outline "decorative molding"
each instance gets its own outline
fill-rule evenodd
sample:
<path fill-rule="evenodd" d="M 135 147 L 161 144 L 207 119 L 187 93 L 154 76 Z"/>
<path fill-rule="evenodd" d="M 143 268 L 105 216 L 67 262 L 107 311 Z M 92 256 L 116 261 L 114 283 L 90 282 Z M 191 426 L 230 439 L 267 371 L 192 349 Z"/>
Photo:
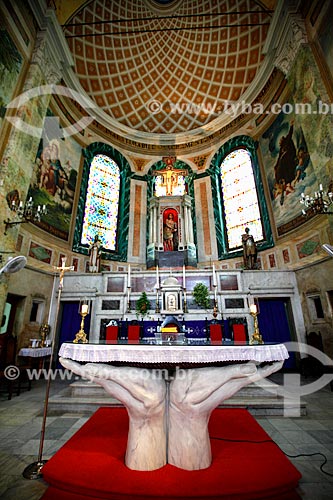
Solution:
<path fill-rule="evenodd" d="M 288 16 L 285 25 L 285 36 L 284 42 L 279 44 L 280 50 L 277 54 L 275 60 L 275 66 L 283 72 L 287 77 L 293 64 L 300 46 L 308 42 L 304 20 L 298 15 L 293 14 Z"/>

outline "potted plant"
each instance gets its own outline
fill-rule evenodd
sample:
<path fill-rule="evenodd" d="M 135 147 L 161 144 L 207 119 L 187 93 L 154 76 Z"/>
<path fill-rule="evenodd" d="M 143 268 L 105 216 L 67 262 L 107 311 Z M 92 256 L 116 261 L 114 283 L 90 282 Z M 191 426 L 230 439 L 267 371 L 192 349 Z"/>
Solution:
<path fill-rule="evenodd" d="M 193 289 L 193 297 L 195 302 L 200 308 L 205 309 L 210 309 L 211 307 L 211 301 L 209 295 L 209 291 L 207 287 L 207 286 L 200 282 L 195 285 Z"/>
<path fill-rule="evenodd" d="M 146 292 L 142 292 L 142 293 L 139 299 L 137 300 L 136 305 L 136 313 L 138 317 L 140 314 L 144 317 L 148 312 L 148 311 L 150 308 L 150 302 L 146 294 Z"/>

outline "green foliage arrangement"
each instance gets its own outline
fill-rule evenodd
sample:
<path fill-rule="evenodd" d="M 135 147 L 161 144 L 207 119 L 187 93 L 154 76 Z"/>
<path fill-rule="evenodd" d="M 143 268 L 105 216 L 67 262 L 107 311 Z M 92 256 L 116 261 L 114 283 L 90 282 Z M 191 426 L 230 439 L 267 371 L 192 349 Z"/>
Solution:
<path fill-rule="evenodd" d="M 145 292 L 142 292 L 142 293 L 139 299 L 137 300 L 136 305 L 136 314 L 139 315 L 145 316 L 150 308 L 150 302 Z"/>
<path fill-rule="evenodd" d="M 210 309 L 211 307 L 211 303 L 207 286 L 202 283 L 198 283 L 194 286 L 193 291 L 193 297 L 196 304 L 200 307 L 204 309 Z"/>

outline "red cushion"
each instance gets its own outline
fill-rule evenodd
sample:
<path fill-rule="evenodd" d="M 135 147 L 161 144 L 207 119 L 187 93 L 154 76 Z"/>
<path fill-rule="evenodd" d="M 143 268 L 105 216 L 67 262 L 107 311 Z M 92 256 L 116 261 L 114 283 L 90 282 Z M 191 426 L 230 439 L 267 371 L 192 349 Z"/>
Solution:
<path fill-rule="evenodd" d="M 129 470 L 124 463 L 128 429 L 128 416 L 125 408 L 100 408 L 83 426 L 43 467 L 43 478 L 59 493 L 58 497 L 45 494 L 42 500 L 65 499 L 72 500 L 98 498 L 113 500 L 154 500 L 158 498 L 162 500 L 171 500 L 173 496 L 179 499 L 213 500 L 217 499 L 232 500 L 240 499 L 245 500 L 299 498 L 294 496 L 284 497 L 288 493 L 292 494 L 301 476 L 295 467 L 250 414 L 244 409 L 217 409 L 213 411 L 209 424 L 213 461 L 209 468 L 195 471 L 187 471 L 168 464 L 158 470 L 146 472 Z"/>
<path fill-rule="evenodd" d="M 118 326 L 107 326 L 106 329 L 106 340 L 112 341 L 118 339 Z"/>
<path fill-rule="evenodd" d="M 128 340 L 131 341 L 135 341 L 139 340 L 140 334 L 140 326 L 138 325 L 129 325 L 128 328 Z"/>
<path fill-rule="evenodd" d="M 211 324 L 210 326 L 209 324 L 210 338 L 213 341 L 221 341 L 222 339 L 222 329 L 220 324 Z"/>
<path fill-rule="evenodd" d="M 246 342 L 247 340 L 246 332 L 245 327 L 243 324 L 235 324 L 231 327 L 233 328 L 233 333 L 234 341 L 241 342 Z"/>

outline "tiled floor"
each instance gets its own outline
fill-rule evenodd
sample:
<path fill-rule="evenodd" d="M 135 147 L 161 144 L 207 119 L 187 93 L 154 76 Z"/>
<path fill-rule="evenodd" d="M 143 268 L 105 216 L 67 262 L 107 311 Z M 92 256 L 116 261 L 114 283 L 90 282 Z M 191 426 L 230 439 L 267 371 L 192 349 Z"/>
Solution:
<path fill-rule="evenodd" d="M 307 416 L 296 418 L 272 417 L 257 417 L 258 422 L 288 455 L 305 455 L 290 459 L 303 475 L 298 491 L 301 497 L 308 500 L 331 500 L 333 496 L 333 392 L 327 387 L 305 397 L 307 404 Z M 8 401 L 5 395 L 0 394 L 0 499 L 5 500 L 39 500 L 47 487 L 43 479 L 33 480 L 24 479 L 22 474 L 26 466 L 36 461 L 38 456 L 45 390 L 45 381 L 35 381 L 30 392 L 26 391 Z M 82 425 L 90 416 L 66 413 L 58 416 L 48 415 L 46 422 L 46 429 L 42 459 L 49 459 Z M 63 389 L 68 382 L 53 381 L 51 385 L 50 396 Z M 321 452 L 327 459 L 324 469 L 330 476 L 321 471 L 320 467 L 324 460 L 323 455 L 312 455 Z"/>

